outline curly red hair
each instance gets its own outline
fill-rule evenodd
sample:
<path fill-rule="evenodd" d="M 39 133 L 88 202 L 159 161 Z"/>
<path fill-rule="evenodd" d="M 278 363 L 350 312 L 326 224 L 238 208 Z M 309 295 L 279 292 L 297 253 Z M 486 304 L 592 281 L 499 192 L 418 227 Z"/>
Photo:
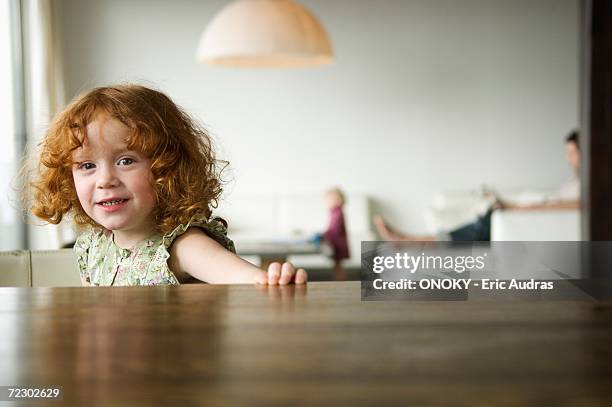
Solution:
<path fill-rule="evenodd" d="M 208 133 L 168 97 L 161 92 L 139 85 L 119 85 L 96 88 L 76 98 L 54 120 L 41 144 L 40 161 L 35 181 L 30 182 L 33 192 L 31 210 L 37 217 L 57 225 L 65 215 L 71 215 L 78 226 L 102 227 L 85 213 L 78 199 L 72 176 L 73 152 L 82 146 L 87 135 L 86 126 L 100 114 L 105 113 L 120 121 L 131 130 L 131 134 L 126 141 L 128 148 L 141 153 L 151 159 L 151 170 L 154 180 L 153 187 L 158 198 L 154 215 L 159 233 L 168 233 L 178 225 L 188 222 L 195 214 L 210 217 L 213 208 L 217 207 L 222 190 L 220 173 L 229 163 L 216 159 L 211 139 Z"/>

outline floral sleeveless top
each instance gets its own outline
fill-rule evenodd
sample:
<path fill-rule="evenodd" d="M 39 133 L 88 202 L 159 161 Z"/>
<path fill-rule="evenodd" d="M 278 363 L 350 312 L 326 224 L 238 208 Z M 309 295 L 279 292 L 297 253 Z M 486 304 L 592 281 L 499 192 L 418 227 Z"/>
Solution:
<path fill-rule="evenodd" d="M 123 286 L 146 285 L 180 285 L 177 278 L 167 265 L 171 245 L 176 238 L 184 233 L 191 227 L 197 227 L 203 229 L 205 233 L 230 251 L 235 252 L 234 244 L 227 236 L 226 226 L 220 221 L 216 219 L 208 220 L 204 218 L 194 217 L 186 224 L 179 225 L 171 233 L 164 235 L 154 235 L 136 245 L 130 249 L 122 249 L 114 243 L 112 234 L 108 231 L 92 229 L 82 234 L 77 238 L 74 248 L 76 253 L 82 283 L 94 286 Z"/>

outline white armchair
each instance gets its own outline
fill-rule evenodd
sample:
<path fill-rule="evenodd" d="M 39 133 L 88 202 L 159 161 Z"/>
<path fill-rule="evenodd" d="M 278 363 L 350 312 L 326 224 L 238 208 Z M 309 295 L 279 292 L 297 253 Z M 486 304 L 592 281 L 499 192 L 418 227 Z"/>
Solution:
<path fill-rule="evenodd" d="M 577 210 L 550 210 L 535 210 L 531 211 L 517 210 L 498 210 L 494 212 L 491 221 L 491 240 L 496 241 L 580 241 L 580 212 Z"/>

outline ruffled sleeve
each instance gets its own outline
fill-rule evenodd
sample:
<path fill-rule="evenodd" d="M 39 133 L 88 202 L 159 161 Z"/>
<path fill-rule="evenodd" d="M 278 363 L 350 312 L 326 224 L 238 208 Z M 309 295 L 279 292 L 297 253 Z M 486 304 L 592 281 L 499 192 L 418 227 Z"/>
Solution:
<path fill-rule="evenodd" d="M 186 224 L 182 224 L 178 226 L 171 232 L 163 236 L 163 244 L 168 251 L 175 239 L 183 234 L 191 227 L 197 227 L 203 230 L 206 234 L 228 250 L 234 253 L 236 252 L 234 244 L 232 240 L 227 237 L 227 228 L 224 222 L 219 218 L 215 218 L 208 220 L 203 217 L 194 217 Z"/>

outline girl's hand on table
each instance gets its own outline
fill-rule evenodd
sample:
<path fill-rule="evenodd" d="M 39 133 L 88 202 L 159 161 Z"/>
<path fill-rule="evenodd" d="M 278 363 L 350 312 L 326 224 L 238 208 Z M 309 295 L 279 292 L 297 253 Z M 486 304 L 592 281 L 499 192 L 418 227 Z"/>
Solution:
<path fill-rule="evenodd" d="M 293 283 L 296 284 L 305 284 L 307 281 L 307 274 L 305 270 L 301 268 L 296 271 L 294 267 L 290 262 L 286 262 L 281 265 L 279 262 L 274 262 L 269 265 L 267 272 L 262 272 L 257 278 L 256 283 L 266 285 L 285 285 Z"/>

